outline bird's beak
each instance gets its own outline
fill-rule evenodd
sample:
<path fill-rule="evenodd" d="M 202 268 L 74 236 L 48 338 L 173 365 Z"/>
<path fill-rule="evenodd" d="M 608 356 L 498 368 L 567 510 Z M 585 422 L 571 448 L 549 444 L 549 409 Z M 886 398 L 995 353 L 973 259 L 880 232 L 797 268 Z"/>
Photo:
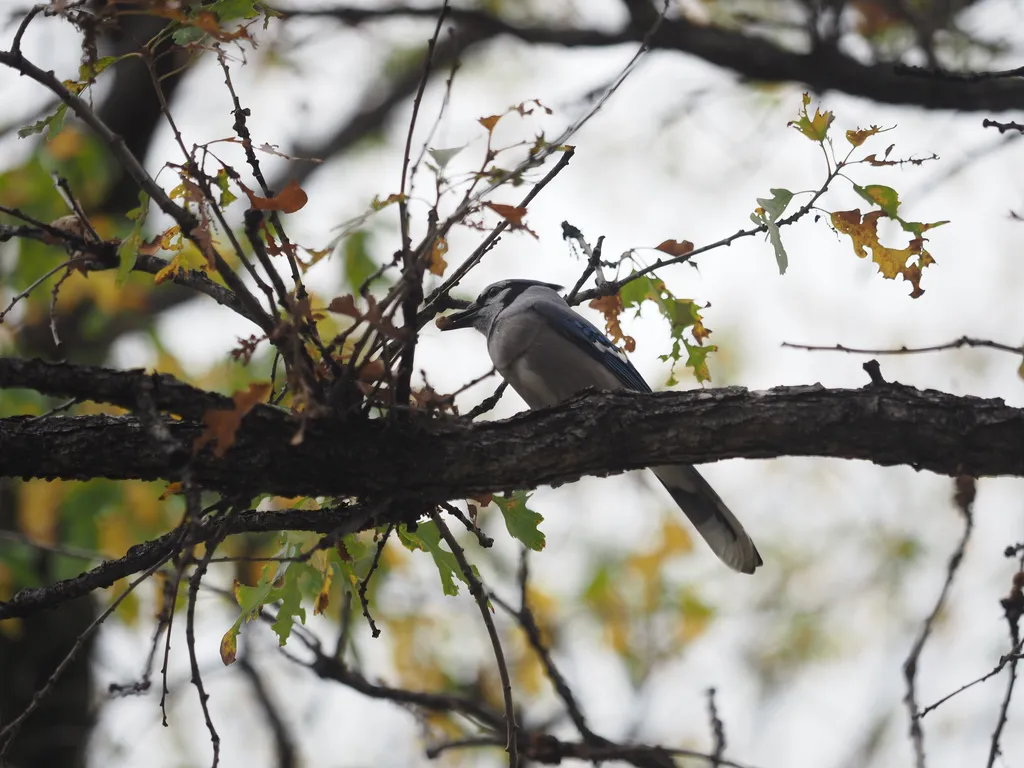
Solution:
<path fill-rule="evenodd" d="M 474 302 L 463 310 L 451 314 L 438 319 L 437 326 L 443 331 L 468 328 L 473 327 L 473 323 L 482 308 Z"/>

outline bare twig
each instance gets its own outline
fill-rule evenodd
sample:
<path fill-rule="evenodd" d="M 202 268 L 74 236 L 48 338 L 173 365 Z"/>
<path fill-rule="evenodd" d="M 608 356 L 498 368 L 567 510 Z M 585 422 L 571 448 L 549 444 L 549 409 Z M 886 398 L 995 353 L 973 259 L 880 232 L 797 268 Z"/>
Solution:
<path fill-rule="evenodd" d="M 219 536 L 207 544 L 203 558 L 197 562 L 196 567 L 189 580 L 188 602 L 186 616 L 186 641 L 189 657 L 192 683 L 196 688 L 213 749 L 212 768 L 218 768 L 220 753 L 220 737 L 213 723 L 208 706 L 209 695 L 206 693 L 199 668 L 195 647 L 195 635 L 194 626 L 195 606 L 201 581 L 206 572 L 209 561 L 215 551 L 217 545 L 223 538 L 223 531 Z"/>
<path fill-rule="evenodd" d="M 360 582 L 358 589 L 358 594 L 362 608 L 363 615 L 366 619 L 370 627 L 373 638 L 377 638 L 380 634 L 380 630 L 376 625 L 369 609 L 369 604 L 367 596 L 367 591 L 371 578 L 378 567 L 383 550 L 390 536 L 394 529 L 394 524 L 388 526 L 385 532 L 378 542 L 376 550 L 366 575 Z"/>
<path fill-rule="evenodd" d="M 485 548 L 489 548 L 493 546 L 494 540 L 488 536 L 470 519 L 455 506 L 446 502 L 440 504 L 446 511 L 461 522 L 465 526 L 467 530 L 475 535 L 481 547 Z"/>
<path fill-rule="evenodd" d="M 1006 689 L 1000 708 L 996 726 L 992 735 L 986 768 L 993 768 L 996 760 L 1001 754 L 1000 739 L 1008 718 L 1008 711 L 1015 688 L 1017 665 L 1020 658 L 1020 621 L 1024 611 L 1024 550 L 1015 553 L 1018 557 L 1018 571 L 1014 576 L 1009 596 L 1001 601 L 1008 627 L 1011 645 L 1014 650 L 1010 655 L 1009 672 Z"/>
<path fill-rule="evenodd" d="M 517 578 L 520 592 L 520 607 L 517 611 L 496 594 L 491 593 L 491 599 L 506 611 L 520 624 L 531 646 L 543 665 L 546 673 L 556 692 L 561 699 L 571 720 L 584 741 L 588 743 L 608 744 L 609 742 L 596 734 L 589 728 L 584 715 L 568 683 L 555 664 L 550 651 L 545 643 L 535 617 L 529 606 L 528 595 L 529 569 L 529 549 L 522 547 Z"/>
<path fill-rule="evenodd" d="M 408 403 L 416 349 L 418 340 L 417 311 L 423 297 L 423 258 L 433 245 L 436 213 L 431 216 L 428 226 L 427 236 L 423 244 L 414 251 L 411 244 L 410 223 L 407 194 L 408 173 L 411 161 L 412 141 L 425 89 L 432 69 L 435 50 L 448 10 L 448 0 L 444 0 L 438 15 L 434 31 L 428 42 L 426 54 L 423 61 L 420 81 L 413 102 L 412 111 L 404 148 L 399 197 L 399 210 L 402 246 L 403 273 L 398 285 L 403 294 L 401 305 L 405 333 L 400 345 L 401 349 L 392 402 L 402 407 Z"/>
<path fill-rule="evenodd" d="M 948 562 L 946 576 L 940 593 L 931 611 L 924 621 L 920 631 L 903 666 L 907 688 L 904 700 L 908 710 L 910 721 L 909 731 L 914 751 L 916 768 L 925 768 L 924 736 L 920 721 L 923 714 L 919 710 L 917 701 L 916 682 L 917 667 L 921 653 L 931 634 L 935 620 L 944 607 L 949 592 L 964 555 L 973 527 L 972 505 L 975 497 L 975 481 L 974 477 L 960 476 L 955 481 L 955 499 L 964 521 L 964 530 L 959 542 Z"/>
<path fill-rule="evenodd" d="M 509 768 L 518 768 L 518 737 L 510 677 L 498 634 L 488 604 L 487 595 L 480 580 L 468 562 L 463 550 L 436 510 L 431 510 L 431 517 L 455 558 L 469 586 L 470 592 L 478 606 L 489 635 L 502 685 L 505 708 L 506 734 L 506 750 L 509 756 Z"/>
<path fill-rule="evenodd" d="M 477 417 L 492 410 L 497 404 L 503 395 L 509 384 L 508 380 L 503 380 L 494 391 L 495 392 L 464 415 L 466 420 L 471 421 Z"/>
<path fill-rule="evenodd" d="M 1024 346 L 1013 346 L 989 340 L 963 336 L 955 340 L 940 344 L 918 347 L 912 347 L 902 346 L 898 348 L 880 349 L 856 348 L 838 344 L 830 346 L 809 345 L 796 343 L 783 342 L 781 347 L 809 351 L 821 351 L 842 352 L 852 354 L 887 355 L 920 354 L 956 349 L 964 347 L 993 349 L 1018 354 L 1024 355 Z"/>
<path fill-rule="evenodd" d="M 724 725 L 718 714 L 715 699 L 716 691 L 714 687 L 707 689 L 708 713 L 714 744 L 711 762 L 713 768 L 718 768 L 723 764 L 722 760 L 726 744 Z"/>

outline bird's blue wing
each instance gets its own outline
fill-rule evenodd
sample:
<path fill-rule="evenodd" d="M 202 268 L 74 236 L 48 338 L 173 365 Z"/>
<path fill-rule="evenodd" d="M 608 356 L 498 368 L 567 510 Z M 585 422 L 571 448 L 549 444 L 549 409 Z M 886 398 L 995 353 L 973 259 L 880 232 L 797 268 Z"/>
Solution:
<path fill-rule="evenodd" d="M 556 331 L 614 374 L 626 389 L 650 394 L 651 389 L 623 352 L 617 347 L 594 325 L 567 306 L 560 306 L 554 303 L 538 302 L 531 307 L 542 316 Z"/>

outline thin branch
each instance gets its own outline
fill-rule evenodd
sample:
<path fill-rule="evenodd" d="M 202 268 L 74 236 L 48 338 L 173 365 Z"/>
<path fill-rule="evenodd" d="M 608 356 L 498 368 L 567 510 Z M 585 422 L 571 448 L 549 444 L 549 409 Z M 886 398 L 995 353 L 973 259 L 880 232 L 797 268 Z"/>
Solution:
<path fill-rule="evenodd" d="M 188 599 L 186 617 L 186 642 L 189 658 L 192 684 L 196 687 L 199 700 L 213 749 L 212 768 L 218 768 L 220 754 L 220 737 L 213 723 L 208 704 L 209 695 L 206 693 L 199 668 L 195 647 L 194 615 L 196 602 L 201 581 L 207 570 L 208 564 L 224 534 L 222 526 L 223 520 L 218 520 L 219 527 L 218 534 L 207 544 L 203 557 L 197 562 L 196 567 L 189 581 Z M 231 516 L 230 512 L 225 515 L 226 518 Z"/>
<path fill-rule="evenodd" d="M 389 525 L 380 539 L 366 576 L 360 581 L 358 592 L 363 614 L 367 621 L 371 630 L 372 637 L 376 639 L 381 634 L 370 613 L 367 591 L 371 578 L 378 568 L 381 556 L 389 538 L 394 529 L 394 525 Z"/>
<path fill-rule="evenodd" d="M 767 225 L 763 224 L 745 230 L 741 230 L 719 240 L 689 251 L 684 254 L 670 258 L 659 258 L 653 263 L 618 280 L 610 281 L 593 289 L 579 293 L 575 298 L 573 303 L 578 304 L 588 300 L 617 293 L 625 285 L 664 267 L 686 262 L 701 254 L 720 248 L 730 246 L 736 240 L 768 232 Z M 812 210 L 816 203 L 846 166 L 846 162 L 839 162 L 830 172 L 825 180 L 804 205 L 792 214 L 774 223 L 778 227 L 792 225 L 800 220 Z"/>
<path fill-rule="evenodd" d="M 568 683 L 555 664 L 528 602 L 529 560 L 529 550 L 524 547 L 521 552 L 517 579 L 520 591 L 520 608 L 516 610 L 498 595 L 491 593 L 491 599 L 513 617 L 522 628 L 530 645 L 540 660 L 557 694 L 561 698 L 569 716 L 584 742 L 599 744 L 610 744 L 607 740 L 600 737 L 589 728 L 584 715 Z"/>
<path fill-rule="evenodd" d="M 1008 352 L 1024 356 L 1024 346 L 1013 346 L 989 340 L 963 336 L 955 340 L 945 343 L 919 347 L 911 347 L 903 346 L 899 348 L 873 349 L 849 347 L 839 344 L 828 346 L 809 345 L 796 343 L 782 342 L 781 347 L 809 351 L 827 351 L 854 354 L 885 355 L 896 355 L 929 353 L 966 347 L 977 348 L 985 348 Z"/>
<path fill-rule="evenodd" d="M 955 576 L 963 558 L 973 527 L 972 507 L 976 490 L 974 477 L 960 476 L 955 481 L 955 501 L 964 521 L 964 530 L 956 548 L 948 560 L 946 576 L 938 597 L 931 611 L 923 623 L 920 631 L 903 665 L 903 670 L 907 688 L 904 699 L 910 719 L 909 733 L 913 745 L 916 768 L 926 768 L 923 731 L 920 721 L 923 714 L 918 707 L 916 687 L 916 676 L 920 656 L 931 634 L 935 620 L 944 607 Z"/>
<path fill-rule="evenodd" d="M 418 338 L 417 311 L 423 297 L 423 259 L 433 246 L 436 215 L 433 211 L 428 223 L 428 233 L 422 245 L 414 252 L 411 246 L 410 225 L 407 195 L 408 172 L 411 160 L 412 141 L 424 92 L 432 70 L 434 54 L 448 10 L 448 0 L 444 0 L 438 15 L 434 31 L 428 42 L 420 79 L 414 99 L 404 148 L 399 197 L 399 212 L 401 233 L 403 270 L 399 285 L 404 294 L 401 304 L 404 330 L 397 374 L 393 390 L 394 396 L 392 402 L 399 406 L 404 406 L 409 402 L 410 386 Z"/>
<path fill-rule="evenodd" d="M 460 521 L 470 533 L 474 534 L 482 548 L 489 548 L 493 546 L 494 540 L 485 534 L 476 523 L 464 514 L 454 505 L 443 501 L 440 506 L 444 508 L 447 512 Z"/>
<path fill-rule="evenodd" d="M 715 699 L 716 690 L 712 687 L 707 690 L 708 714 L 713 740 L 713 751 L 711 757 L 711 763 L 713 768 L 717 768 L 723 764 L 723 757 L 726 745 L 726 740 L 723 721 L 720 718 L 717 709 Z"/>
<path fill-rule="evenodd" d="M 445 309 L 449 308 L 442 303 L 454 287 L 458 285 L 468 272 L 479 263 L 509 225 L 509 221 L 503 217 L 484 240 L 452 273 L 447 279 L 426 298 L 424 307 L 417 316 L 417 327 L 421 328 L 437 314 Z M 519 203 L 517 207 L 526 209 L 530 203 L 568 164 L 574 155 L 575 147 L 567 146 L 561 154 L 558 161 L 544 177 L 534 185 Z"/>
<path fill-rule="evenodd" d="M 1020 656 L 1019 649 L 1021 645 L 1020 630 L 1020 623 L 1024 610 L 1024 551 L 1020 551 L 1018 569 L 1014 577 L 1009 597 L 1001 601 L 1007 623 L 1012 648 L 1016 650 L 1011 655 L 1009 672 L 1006 689 L 1000 708 L 996 726 L 992 736 L 986 768 L 993 768 L 996 760 L 1001 754 L 1000 739 L 1008 718 L 1008 711 L 1015 687 L 1017 666 Z"/>
<path fill-rule="evenodd" d="M 505 709 L 506 735 L 507 739 L 505 748 L 508 753 L 510 768 L 518 768 L 518 728 L 516 722 L 511 683 L 507 666 L 496 627 L 493 620 L 486 593 L 480 580 L 468 562 L 462 548 L 435 508 L 430 514 L 432 519 L 455 558 L 469 586 L 470 592 L 477 604 L 489 635 L 502 686 Z"/>
<path fill-rule="evenodd" d="M 479 416 L 492 410 L 497 404 L 510 384 L 507 379 L 502 381 L 491 395 L 465 414 L 465 419 L 470 422 Z"/>

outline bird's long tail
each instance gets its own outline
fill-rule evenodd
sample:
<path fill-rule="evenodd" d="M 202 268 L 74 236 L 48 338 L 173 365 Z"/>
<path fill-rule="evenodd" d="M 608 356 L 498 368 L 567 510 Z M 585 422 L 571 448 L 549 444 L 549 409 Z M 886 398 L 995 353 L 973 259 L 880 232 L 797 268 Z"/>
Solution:
<path fill-rule="evenodd" d="M 727 565 L 737 571 L 750 574 L 763 562 L 752 540 L 740 523 L 713 489 L 694 467 L 686 465 L 663 465 L 651 468 L 714 553 Z"/>

